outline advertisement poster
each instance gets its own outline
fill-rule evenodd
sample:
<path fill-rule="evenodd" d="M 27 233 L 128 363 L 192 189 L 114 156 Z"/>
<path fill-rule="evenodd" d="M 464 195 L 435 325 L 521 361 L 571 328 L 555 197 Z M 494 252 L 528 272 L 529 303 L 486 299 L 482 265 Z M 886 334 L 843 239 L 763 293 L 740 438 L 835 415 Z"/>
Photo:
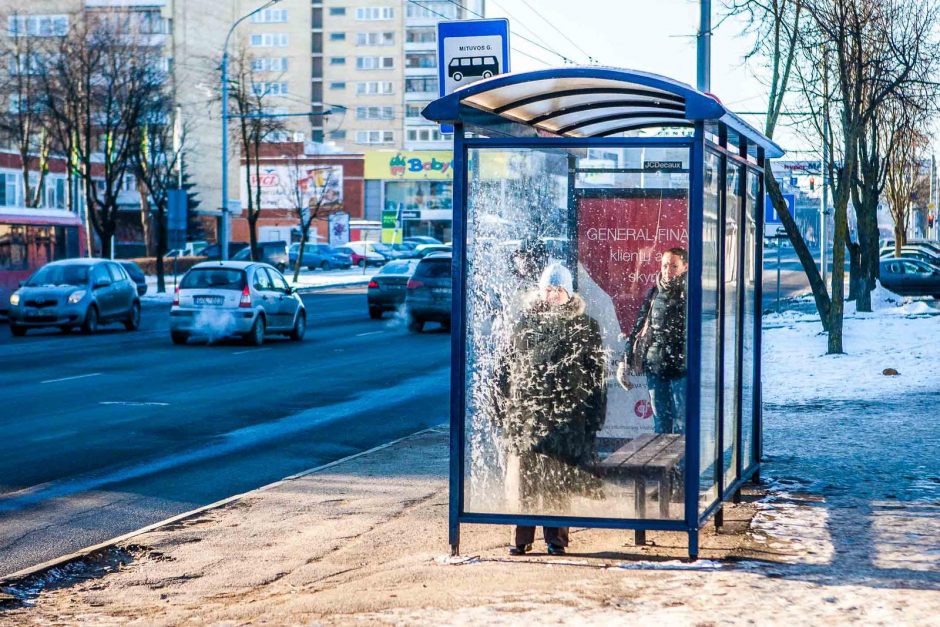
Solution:
<path fill-rule="evenodd" d="M 633 328 L 646 295 L 655 284 L 664 252 L 675 247 L 688 248 L 688 200 L 683 197 L 651 198 L 585 198 L 580 200 L 578 241 L 579 267 L 579 289 L 588 304 L 587 313 L 600 322 L 605 345 L 612 350 L 612 372 L 623 357 L 626 338 Z M 600 437 L 629 438 L 653 431 L 652 411 L 644 376 L 630 377 L 634 387 L 629 392 L 612 379 L 608 389 L 607 419 Z"/>
<path fill-rule="evenodd" d="M 257 176 L 252 169 L 251 177 L 252 193 L 260 186 L 261 196 L 261 209 L 295 209 L 301 206 L 306 207 L 319 202 L 322 196 L 323 206 L 334 206 L 341 205 L 343 201 L 343 165 L 300 164 L 283 166 L 262 166 Z M 241 189 L 242 199 L 247 198 L 248 190 L 246 182 L 246 166 L 241 166 L 240 171 Z"/>
<path fill-rule="evenodd" d="M 365 152 L 364 178 L 370 180 L 443 180 L 450 181 L 453 177 L 453 151 L 401 151 L 377 150 Z"/>
<path fill-rule="evenodd" d="M 345 212 L 337 212 L 330 214 L 328 222 L 329 226 L 329 237 L 328 242 L 331 247 L 336 247 L 343 246 L 348 243 L 350 238 L 349 223 L 349 214 Z"/>

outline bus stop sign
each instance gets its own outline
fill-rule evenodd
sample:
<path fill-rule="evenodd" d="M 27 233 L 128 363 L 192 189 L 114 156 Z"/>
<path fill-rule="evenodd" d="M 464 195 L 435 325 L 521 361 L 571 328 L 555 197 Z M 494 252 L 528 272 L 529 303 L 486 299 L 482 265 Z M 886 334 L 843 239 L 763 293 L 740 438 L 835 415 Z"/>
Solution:
<path fill-rule="evenodd" d="M 477 20 L 443 21 L 438 23 L 438 73 L 439 95 L 443 97 L 464 86 L 495 75 L 509 72 L 509 23 L 507 19 L 483 19 Z M 452 132 L 450 125 L 442 125 L 442 132 Z"/>

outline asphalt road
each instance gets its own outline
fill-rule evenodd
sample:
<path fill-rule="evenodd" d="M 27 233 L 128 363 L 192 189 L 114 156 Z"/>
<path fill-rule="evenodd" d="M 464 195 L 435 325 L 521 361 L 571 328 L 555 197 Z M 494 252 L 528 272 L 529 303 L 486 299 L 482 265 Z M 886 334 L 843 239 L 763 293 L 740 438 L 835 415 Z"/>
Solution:
<path fill-rule="evenodd" d="M 234 342 L 205 345 L 173 346 L 167 330 L 168 305 L 145 305 L 140 331 L 129 333 L 116 326 L 92 337 L 51 332 L 13 338 L 0 328 L 0 375 L 3 381 L 2 440 L 0 444 L 0 576 L 39 563 L 402 436 L 447 421 L 449 410 L 449 335 L 431 326 L 425 334 L 408 334 L 401 319 L 369 320 L 362 290 L 337 290 L 303 297 L 308 311 L 308 334 L 301 344 L 278 338 L 257 349 Z"/>

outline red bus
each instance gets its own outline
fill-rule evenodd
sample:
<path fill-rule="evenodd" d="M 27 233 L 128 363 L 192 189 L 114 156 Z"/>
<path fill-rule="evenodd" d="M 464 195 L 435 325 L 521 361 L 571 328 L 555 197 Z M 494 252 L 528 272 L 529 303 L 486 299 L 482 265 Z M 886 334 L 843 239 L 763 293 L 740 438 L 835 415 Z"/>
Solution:
<path fill-rule="evenodd" d="M 84 256 L 86 244 L 81 220 L 77 215 L 69 211 L 58 209 L 33 209 L 9 207 L 0 207 L 0 312 L 5 313 L 9 310 L 9 296 L 19 287 L 19 282 L 25 280 L 36 270 L 51 261 Z"/>

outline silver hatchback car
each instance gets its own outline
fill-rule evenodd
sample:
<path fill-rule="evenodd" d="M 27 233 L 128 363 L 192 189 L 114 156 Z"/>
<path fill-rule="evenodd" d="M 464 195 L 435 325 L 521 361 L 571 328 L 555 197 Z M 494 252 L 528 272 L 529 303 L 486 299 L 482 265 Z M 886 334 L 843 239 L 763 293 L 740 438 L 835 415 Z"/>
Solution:
<path fill-rule="evenodd" d="M 185 344 L 190 337 L 200 337 L 210 341 L 237 336 L 256 346 L 262 345 L 266 334 L 284 334 L 296 341 L 302 341 L 306 330 L 306 313 L 301 299 L 279 272 L 268 264 L 253 262 L 217 261 L 197 264 L 186 273 L 176 291 L 170 314 L 171 339 L 176 344 Z"/>

